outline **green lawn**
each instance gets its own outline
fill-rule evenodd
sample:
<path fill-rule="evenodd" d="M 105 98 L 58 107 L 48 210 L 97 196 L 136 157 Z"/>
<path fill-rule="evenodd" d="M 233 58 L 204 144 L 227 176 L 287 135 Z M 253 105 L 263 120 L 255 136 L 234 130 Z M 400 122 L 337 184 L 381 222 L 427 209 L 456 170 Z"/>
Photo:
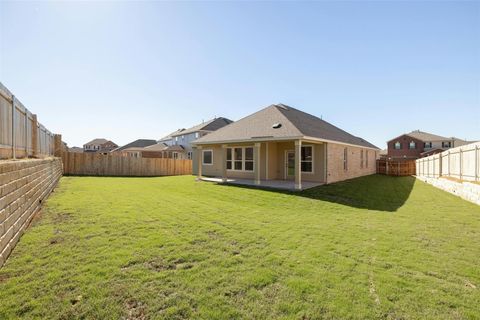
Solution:
<path fill-rule="evenodd" d="M 192 176 L 153 178 L 120 178 L 64 177 L 39 217 L 24 235 L 0 273 L 0 319 L 281 319 L 469 319 L 480 318 L 480 207 L 408 177 L 400 178 L 372 176 L 318 188 L 300 193 L 279 192 L 195 182 Z"/>

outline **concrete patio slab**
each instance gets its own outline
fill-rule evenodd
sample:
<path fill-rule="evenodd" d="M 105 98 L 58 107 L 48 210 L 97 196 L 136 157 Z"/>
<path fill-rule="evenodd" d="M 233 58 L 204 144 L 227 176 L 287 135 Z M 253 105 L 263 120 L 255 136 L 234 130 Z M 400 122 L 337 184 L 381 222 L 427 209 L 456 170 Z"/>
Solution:
<path fill-rule="evenodd" d="M 227 184 L 236 185 L 249 186 L 261 188 L 267 188 L 287 190 L 294 191 L 302 191 L 295 189 L 294 181 L 290 180 L 261 180 L 259 184 L 255 184 L 254 180 L 244 179 L 238 179 L 228 178 L 225 183 L 221 178 L 211 177 L 202 177 L 201 179 L 202 181 L 213 182 L 221 184 Z M 302 184 L 302 190 L 304 190 L 323 185 L 323 183 L 303 181 Z"/>

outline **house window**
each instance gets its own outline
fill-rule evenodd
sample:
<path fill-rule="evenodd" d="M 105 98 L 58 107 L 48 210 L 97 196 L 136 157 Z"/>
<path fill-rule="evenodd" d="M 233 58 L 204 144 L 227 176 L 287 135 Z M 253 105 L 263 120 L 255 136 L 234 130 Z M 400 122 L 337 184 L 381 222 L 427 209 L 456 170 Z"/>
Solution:
<path fill-rule="evenodd" d="M 348 158 L 347 160 L 348 152 L 347 148 L 344 148 L 344 152 L 343 163 L 344 170 L 347 170 L 348 166 L 347 165 Z"/>
<path fill-rule="evenodd" d="M 401 149 L 401 144 L 398 140 L 396 143 L 395 141 L 394 148 L 394 149 L 399 150 Z"/>
<path fill-rule="evenodd" d="M 301 149 L 301 172 L 313 173 L 313 146 L 302 146 Z"/>
<path fill-rule="evenodd" d="M 183 135 L 182 134 L 181 139 L 184 140 L 185 136 Z"/>
<path fill-rule="evenodd" d="M 177 152 L 173 152 L 173 159 L 178 159 L 178 153 Z"/>
<path fill-rule="evenodd" d="M 450 148 L 451 146 L 451 142 L 449 141 L 444 142 L 446 141 L 442 142 L 442 148 Z"/>
<path fill-rule="evenodd" d="M 191 160 L 193 157 L 193 153 L 194 152 L 190 151 L 188 152 L 187 153 L 187 159 Z"/>
<path fill-rule="evenodd" d="M 364 152 L 362 149 L 360 152 L 360 168 L 363 168 L 364 162 Z"/>
<path fill-rule="evenodd" d="M 365 163 L 365 167 L 368 168 L 368 150 L 364 151 L 366 152 Z"/>
<path fill-rule="evenodd" d="M 234 170 L 242 170 L 243 160 L 243 149 L 241 148 L 234 148 Z"/>
<path fill-rule="evenodd" d="M 213 163 L 213 151 L 211 150 L 203 150 L 202 159 L 204 160 L 202 161 L 203 165 L 212 165 Z"/>
<path fill-rule="evenodd" d="M 226 160 L 226 166 L 227 170 L 244 171 L 254 171 L 254 166 L 253 147 L 236 147 L 234 148 L 227 148 L 226 153 L 227 151 Z"/>
<path fill-rule="evenodd" d="M 232 163 L 232 150 L 233 149 L 229 148 L 225 151 L 227 151 L 227 161 L 226 166 L 227 170 L 231 170 L 233 166 Z"/>
<path fill-rule="evenodd" d="M 253 171 L 254 169 L 253 153 L 253 149 L 252 147 L 248 147 L 244 149 L 245 151 L 245 157 L 244 170 L 247 171 Z"/>
<path fill-rule="evenodd" d="M 195 138 L 199 138 L 199 133 L 197 132 L 195 132 Z"/>
<path fill-rule="evenodd" d="M 409 149 L 416 149 L 416 143 L 413 141 L 412 140 L 409 144 Z"/>
<path fill-rule="evenodd" d="M 424 144 L 424 148 L 432 148 L 432 142 L 425 142 Z"/>

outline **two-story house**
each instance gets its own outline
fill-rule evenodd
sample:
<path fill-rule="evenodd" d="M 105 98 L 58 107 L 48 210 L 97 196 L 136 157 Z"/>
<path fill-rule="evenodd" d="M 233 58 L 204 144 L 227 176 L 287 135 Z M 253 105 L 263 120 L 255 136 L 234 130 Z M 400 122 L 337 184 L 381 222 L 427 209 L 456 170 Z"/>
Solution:
<path fill-rule="evenodd" d="M 390 160 L 402 160 L 400 159 L 409 160 L 416 159 L 427 156 L 444 151 L 447 149 L 464 145 L 471 142 L 453 137 L 445 137 L 425 132 L 418 130 L 416 130 L 409 133 L 401 135 L 387 142 L 388 150 L 386 158 Z"/>
<path fill-rule="evenodd" d="M 114 149 L 118 147 L 118 145 L 111 141 L 103 138 L 98 138 L 84 144 L 83 147 L 83 151 L 86 152 L 108 153 Z"/>
<path fill-rule="evenodd" d="M 165 144 L 167 146 L 163 150 L 167 157 L 177 159 L 192 159 L 193 153 L 193 149 L 191 143 L 196 140 L 233 122 L 232 120 L 222 117 L 218 117 L 202 123 L 187 129 L 179 129 L 156 142 Z"/>

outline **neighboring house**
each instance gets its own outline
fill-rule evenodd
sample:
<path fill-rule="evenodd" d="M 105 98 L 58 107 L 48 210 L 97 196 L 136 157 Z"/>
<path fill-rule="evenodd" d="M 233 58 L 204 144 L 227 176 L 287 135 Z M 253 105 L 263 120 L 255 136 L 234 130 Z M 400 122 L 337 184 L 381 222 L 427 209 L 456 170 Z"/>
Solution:
<path fill-rule="evenodd" d="M 115 148 L 117 149 L 112 150 L 113 153 L 117 152 L 121 152 L 126 149 L 133 148 L 143 148 L 151 145 L 155 145 L 157 143 L 156 140 L 152 139 L 138 139 L 134 141 L 120 147 Z"/>
<path fill-rule="evenodd" d="M 123 156 L 129 157 L 140 158 L 142 157 L 142 151 L 145 149 L 141 147 L 129 147 L 131 148 L 127 148 L 120 151 L 115 151 L 115 154 L 120 154 Z"/>
<path fill-rule="evenodd" d="M 232 120 L 222 117 L 218 117 L 202 123 L 187 129 L 180 129 L 159 140 L 158 143 L 163 143 L 170 147 L 168 150 L 163 150 L 169 153 L 171 158 L 186 159 L 192 159 L 193 150 L 191 142 L 219 129 L 233 122 Z"/>
<path fill-rule="evenodd" d="M 417 130 L 408 133 L 397 137 L 387 142 L 388 150 L 387 158 L 390 160 L 412 160 L 438 153 L 442 152 L 450 148 L 456 147 L 471 143 L 471 142 L 453 137 L 445 137 Z"/>
<path fill-rule="evenodd" d="M 107 153 L 118 147 L 118 145 L 111 141 L 106 139 L 101 138 L 97 138 L 83 145 L 83 151 L 86 152 L 92 152 Z"/>
<path fill-rule="evenodd" d="M 156 144 L 145 147 L 142 151 L 142 157 L 145 158 L 166 158 L 168 157 L 166 153 L 165 154 L 165 150 L 168 146 L 164 143 L 156 143 Z"/>
<path fill-rule="evenodd" d="M 376 159 L 380 149 L 361 138 L 352 135 L 319 118 L 283 104 L 270 106 L 194 141 L 196 148 L 194 156 L 193 169 L 200 179 L 204 176 L 221 178 L 224 182 L 232 179 L 247 180 L 257 185 L 272 186 L 272 181 L 276 181 L 277 185 L 297 190 L 320 184 L 330 183 L 376 173 Z"/>
<path fill-rule="evenodd" d="M 69 152 L 80 153 L 84 152 L 84 149 L 83 148 L 74 146 L 75 147 L 68 148 L 68 150 Z"/>

